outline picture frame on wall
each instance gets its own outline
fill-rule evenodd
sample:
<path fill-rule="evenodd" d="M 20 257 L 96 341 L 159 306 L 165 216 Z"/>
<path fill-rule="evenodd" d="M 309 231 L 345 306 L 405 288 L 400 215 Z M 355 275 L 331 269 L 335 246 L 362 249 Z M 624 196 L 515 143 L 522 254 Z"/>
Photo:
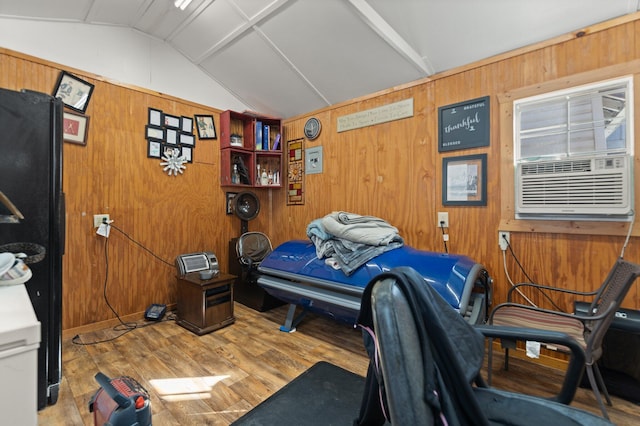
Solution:
<path fill-rule="evenodd" d="M 445 106 L 438 108 L 438 152 L 444 152 L 487 146 L 490 146 L 490 96 L 474 99 Z"/>
<path fill-rule="evenodd" d="M 487 154 L 480 154 L 464 156 L 443 158 L 442 169 L 442 204 L 446 206 L 486 206 L 487 202 Z"/>
<path fill-rule="evenodd" d="M 193 147 L 184 146 L 182 147 L 181 148 L 181 154 L 185 159 L 186 162 L 191 163 L 193 162 Z"/>
<path fill-rule="evenodd" d="M 62 100 L 65 106 L 77 112 L 85 113 L 95 86 L 92 84 L 65 71 L 61 71 L 54 90 L 53 96 Z"/>
<path fill-rule="evenodd" d="M 156 140 L 148 140 L 148 142 L 147 157 L 152 158 L 161 158 L 162 152 L 162 141 Z"/>
<path fill-rule="evenodd" d="M 215 125 L 213 116 L 209 115 L 195 115 L 194 118 L 195 118 L 197 133 L 199 139 L 217 139 Z"/>
<path fill-rule="evenodd" d="M 177 145 L 178 141 L 178 131 L 175 129 L 165 129 L 165 133 L 166 137 L 165 140 L 167 144 L 172 145 Z"/>
<path fill-rule="evenodd" d="M 229 215 L 233 214 L 233 201 L 237 194 L 236 192 L 226 192 L 226 214 Z"/>
<path fill-rule="evenodd" d="M 195 146 L 195 140 L 194 135 L 185 133 L 179 133 L 179 142 L 181 145 L 193 147 Z"/>
<path fill-rule="evenodd" d="M 186 133 L 193 134 L 193 120 L 191 117 L 181 116 L 181 131 Z"/>
<path fill-rule="evenodd" d="M 86 146 L 89 122 L 89 116 L 69 112 L 65 111 L 63 114 L 63 140 L 67 142 Z"/>
<path fill-rule="evenodd" d="M 177 155 L 181 153 L 181 149 L 177 146 L 169 145 L 165 143 L 162 143 L 161 148 L 161 159 L 163 156 L 172 155 Z"/>
<path fill-rule="evenodd" d="M 165 129 L 161 127 L 157 127 L 149 125 L 145 126 L 146 139 L 148 139 L 165 140 Z"/>
<path fill-rule="evenodd" d="M 164 114 L 164 126 L 167 128 L 180 129 L 181 122 L 180 117 L 171 115 L 169 114 Z"/>
<path fill-rule="evenodd" d="M 148 110 L 148 124 L 153 126 L 160 127 L 163 125 L 163 112 L 160 110 L 153 108 L 149 107 Z"/>

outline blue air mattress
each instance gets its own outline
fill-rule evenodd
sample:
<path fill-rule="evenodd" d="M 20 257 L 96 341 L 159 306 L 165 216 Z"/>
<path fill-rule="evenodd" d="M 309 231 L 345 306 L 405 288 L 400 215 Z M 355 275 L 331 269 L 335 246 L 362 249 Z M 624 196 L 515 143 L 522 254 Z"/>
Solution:
<path fill-rule="evenodd" d="M 426 283 L 434 287 L 452 307 L 461 313 L 471 323 L 483 323 L 487 314 L 491 280 L 484 267 L 465 256 L 451 254 L 423 251 L 407 246 L 385 252 L 373 258 L 348 276 L 342 270 L 333 268 L 322 259 L 317 259 L 315 245 L 309 240 L 291 240 L 277 247 L 263 260 L 258 268 L 259 273 L 258 284 L 274 297 L 307 310 L 330 316 L 338 320 L 355 323 L 359 312 L 362 292 L 371 279 L 383 272 L 399 266 L 410 266 L 419 272 L 424 278 Z M 283 329 L 292 328 L 292 309 Z"/>

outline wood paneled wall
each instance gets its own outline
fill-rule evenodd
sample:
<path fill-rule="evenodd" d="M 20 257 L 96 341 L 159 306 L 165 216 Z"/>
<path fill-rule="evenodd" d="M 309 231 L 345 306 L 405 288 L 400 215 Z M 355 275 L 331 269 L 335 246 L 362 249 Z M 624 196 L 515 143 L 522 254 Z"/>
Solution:
<path fill-rule="evenodd" d="M 175 256 L 181 253 L 215 250 L 222 265 L 226 265 L 228 240 L 239 232 L 239 219 L 225 214 L 225 191 L 219 187 L 219 140 L 197 140 L 193 163 L 187 165 L 183 175 L 169 177 L 161 168 L 159 159 L 147 158 L 145 128 L 148 118 L 148 108 L 152 107 L 177 116 L 212 114 L 219 130 L 219 110 L 117 83 L 101 77 L 6 50 L 0 50 L 0 87 L 14 90 L 29 89 L 52 94 L 61 68 L 94 84 L 95 88 L 86 113 L 90 118 L 87 146 L 65 143 L 63 150 L 63 187 L 66 197 L 66 250 L 63 263 L 63 330 L 116 317 L 104 297 L 119 315 L 141 312 L 151 303 L 176 303 Z M 116 226 L 127 235 L 112 229 L 108 240 L 96 235 L 93 225 L 93 214 L 108 213 Z M 108 248 L 108 264 L 104 255 Z"/>
<path fill-rule="evenodd" d="M 305 141 L 305 148 L 323 146 L 324 173 L 305 176 L 305 205 L 286 206 L 286 189 L 255 189 L 261 201 L 261 213 L 248 227 L 268 233 L 275 245 L 291 239 L 305 239 L 306 224 L 335 210 L 378 216 L 397 226 L 408 245 L 425 250 L 444 251 L 441 231 L 436 225 L 437 211 L 449 212 L 449 252 L 464 254 L 485 265 L 495 280 L 494 304 L 504 300 L 508 285 L 497 235 L 503 214 L 500 194 L 512 186 L 501 160 L 504 144 L 500 137 L 499 97 L 509 91 L 639 59 L 638 15 L 585 29 L 584 34 L 568 35 L 536 46 L 496 57 L 459 69 L 284 121 L 284 141 L 303 137 L 304 121 L 313 115 L 322 122 L 322 133 L 315 141 Z M 64 184 L 67 206 L 66 218 L 67 228 L 63 283 L 63 330 L 114 318 L 102 294 L 106 291 L 109 302 L 120 316 L 142 311 L 151 303 L 176 303 L 175 255 L 212 249 L 226 270 L 229 239 L 240 234 L 240 219 L 225 214 L 225 190 L 219 186 L 219 144 L 217 140 L 197 141 L 193 164 L 189 164 L 183 176 L 170 177 L 163 173 L 158 160 L 147 158 L 144 130 L 149 106 L 174 115 L 213 114 L 219 132 L 219 110 L 119 83 L 94 75 L 0 48 L 0 87 L 18 90 L 24 88 L 51 93 L 62 68 L 96 85 L 89 107 L 90 125 L 87 146 L 64 144 Z M 511 234 L 512 248 L 529 276 L 536 281 L 560 284 L 569 288 L 590 289 L 598 285 L 620 252 L 624 236 L 530 232 L 525 229 Z M 491 146 L 439 155 L 437 148 L 437 107 L 487 95 L 491 96 Z M 442 157 L 488 153 L 488 204 L 482 207 L 443 207 L 441 201 Z M 338 117 L 407 99 L 414 98 L 414 117 L 338 133 L 336 127 Z M 113 229 L 108 240 L 97 236 L 92 226 L 92 214 L 107 212 L 126 236 Z M 625 258 L 640 262 L 640 241 L 632 236 Z M 526 279 L 509 252 L 506 264 L 513 281 Z M 624 305 L 640 309 L 640 291 L 637 285 Z M 130 239 L 135 240 L 163 260 L 159 260 Z M 108 269 L 105 257 L 105 241 L 108 249 Z"/>
<path fill-rule="evenodd" d="M 485 265 L 494 279 L 494 304 L 504 301 L 510 284 L 503 265 L 503 255 L 498 246 L 498 232 L 506 223 L 502 200 L 504 194 L 513 193 L 512 159 L 503 155 L 513 141 L 501 137 L 501 121 L 511 121 L 500 114 L 500 99 L 505 93 L 525 87 L 543 86 L 546 82 L 567 80 L 564 87 L 570 87 L 574 75 L 592 72 L 597 78 L 600 70 L 607 68 L 636 75 L 635 104 L 636 136 L 640 129 L 638 77 L 640 70 L 633 66 L 640 54 L 637 16 L 611 22 L 535 46 L 493 58 L 401 87 L 381 92 L 285 121 L 285 133 L 288 140 L 302 137 L 303 124 L 311 115 L 320 118 L 323 128 L 320 137 L 312 142 L 306 141 L 307 147 L 322 145 L 324 152 L 324 174 L 306 176 L 306 206 L 283 208 L 284 200 L 278 201 L 274 210 L 274 239 L 280 242 L 295 236 L 303 237 L 306 223 L 335 209 L 382 217 L 398 227 L 407 244 L 421 249 L 444 251 L 441 230 L 436 227 L 438 210 L 449 212 L 449 252 L 464 254 Z M 516 282 L 532 280 L 579 290 L 591 290 L 598 287 L 621 252 L 629 223 L 612 223 L 601 226 L 595 234 L 590 233 L 587 225 L 567 223 L 543 232 L 534 232 L 534 226 L 513 226 L 510 243 L 523 269 L 519 268 L 514 255 L 506 251 L 507 274 Z M 440 154 L 437 148 L 438 107 L 487 95 L 491 97 L 491 146 Z M 441 200 L 442 158 L 477 153 L 488 153 L 488 202 L 486 207 L 444 207 Z M 414 117 L 340 133 L 336 132 L 337 119 L 342 116 L 395 102 L 407 98 L 414 98 Z M 624 257 L 640 263 L 640 242 L 634 235 Z M 640 309 L 640 286 L 636 285 L 625 301 L 625 307 Z M 572 299 L 565 298 L 560 305 L 568 310 L 573 310 Z M 638 180 L 636 176 L 636 206 L 640 198 Z M 539 295 L 534 295 L 534 302 L 541 303 Z M 636 154 L 636 175 L 640 167 Z"/>

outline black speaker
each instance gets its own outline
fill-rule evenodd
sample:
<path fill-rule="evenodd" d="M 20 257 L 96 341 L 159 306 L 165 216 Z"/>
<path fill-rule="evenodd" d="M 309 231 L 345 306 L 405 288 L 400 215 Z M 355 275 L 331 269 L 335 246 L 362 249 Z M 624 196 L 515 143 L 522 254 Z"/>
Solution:
<path fill-rule="evenodd" d="M 248 232 L 248 221 L 256 218 L 260 210 L 260 203 L 255 193 L 248 191 L 237 194 L 234 198 L 232 205 L 234 214 L 241 219 L 241 234 Z"/>

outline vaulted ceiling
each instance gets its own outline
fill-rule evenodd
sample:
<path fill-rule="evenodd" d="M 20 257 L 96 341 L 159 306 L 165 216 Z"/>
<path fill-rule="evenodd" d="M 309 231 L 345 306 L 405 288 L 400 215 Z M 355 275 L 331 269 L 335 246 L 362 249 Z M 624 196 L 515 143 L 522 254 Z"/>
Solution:
<path fill-rule="evenodd" d="M 638 10 L 638 0 L 245 0 L 194 0 L 184 11 L 176 8 L 173 0 L 0 0 L 0 16 L 7 17 L 129 27 L 161 40 L 171 46 L 253 110 L 286 118 L 419 79 L 485 58 L 561 35 Z"/>

